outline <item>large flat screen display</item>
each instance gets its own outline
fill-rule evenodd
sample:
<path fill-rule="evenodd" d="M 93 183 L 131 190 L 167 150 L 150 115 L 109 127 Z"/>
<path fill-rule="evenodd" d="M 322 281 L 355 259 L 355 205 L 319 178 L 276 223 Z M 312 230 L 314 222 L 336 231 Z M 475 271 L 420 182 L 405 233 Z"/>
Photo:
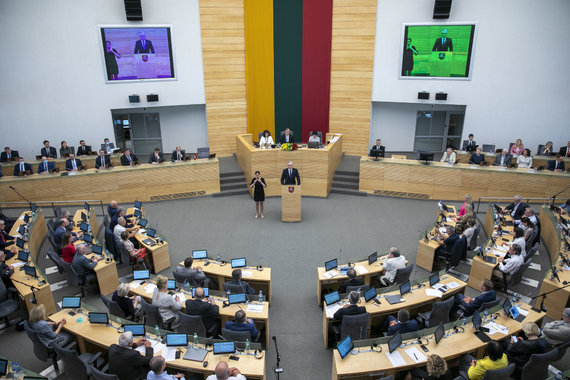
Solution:
<path fill-rule="evenodd" d="M 104 60 L 105 71 L 107 82 L 142 80 L 171 79 L 175 78 L 172 49 L 171 28 L 167 26 L 146 26 L 140 27 L 100 26 L 101 44 Z"/>
<path fill-rule="evenodd" d="M 401 58 L 400 78 L 405 79 L 417 78 L 422 79 L 470 79 L 473 49 L 476 29 L 476 25 L 471 23 L 463 24 L 404 24 Z"/>

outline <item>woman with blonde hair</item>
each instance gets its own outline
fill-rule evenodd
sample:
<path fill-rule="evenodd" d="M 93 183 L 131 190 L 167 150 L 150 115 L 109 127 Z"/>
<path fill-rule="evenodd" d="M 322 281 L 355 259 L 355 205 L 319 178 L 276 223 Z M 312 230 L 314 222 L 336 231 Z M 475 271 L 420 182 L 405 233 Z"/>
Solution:
<path fill-rule="evenodd" d="M 523 146 L 522 141 L 520 138 L 516 140 L 515 145 L 514 143 L 510 150 L 510 154 L 522 154 L 522 153 L 524 149 L 524 144 Z"/>
<path fill-rule="evenodd" d="M 66 322 L 65 317 L 58 322 L 51 322 L 46 321 L 46 309 L 44 304 L 40 304 L 34 307 L 33 307 L 29 314 L 29 321 L 31 328 L 35 330 L 38 334 L 38 338 L 47 345 L 57 342 L 60 346 L 64 346 L 74 340 L 73 336 L 61 330 Z"/>
<path fill-rule="evenodd" d="M 467 210 L 466 211 L 466 206 L 472 204 L 472 197 L 470 194 L 466 194 L 464 198 L 464 202 L 461 207 L 459 212 L 457 215 L 457 217 L 461 217 L 466 214 Z M 471 211 L 472 213 L 472 208 Z"/>
<path fill-rule="evenodd" d="M 437 354 L 432 354 L 427 357 L 427 364 L 425 369 L 414 369 L 408 373 L 405 379 L 408 380 L 414 379 L 433 380 L 452 380 L 453 378 L 452 374 L 447 365 L 446 361 Z"/>
<path fill-rule="evenodd" d="M 545 339 L 540 337 L 541 332 L 538 326 L 533 322 L 525 322 L 522 326 L 522 332 L 525 334 L 516 338 L 516 343 L 513 337 L 508 342 L 506 353 L 508 357 L 509 363 L 515 363 L 516 367 L 512 377 L 516 378 L 520 377 L 520 372 L 522 368 L 529 360 L 531 355 L 546 352 L 547 346 Z"/>
<path fill-rule="evenodd" d="M 121 309 L 127 318 L 132 319 L 137 315 L 138 315 L 141 309 L 140 301 L 140 297 L 136 296 L 128 297 L 129 289 L 130 289 L 129 284 L 125 283 L 121 283 L 116 291 L 112 294 L 112 301 L 115 301 Z"/>
<path fill-rule="evenodd" d="M 156 279 L 156 283 L 157 289 L 154 290 L 152 300 L 152 304 L 159 307 L 159 311 L 165 324 L 170 324 L 170 329 L 175 330 L 179 328 L 180 324 L 178 316 L 178 312 L 182 307 L 182 303 L 178 295 L 174 296 L 174 297 L 168 294 L 167 283 L 167 278 L 160 275 Z"/>

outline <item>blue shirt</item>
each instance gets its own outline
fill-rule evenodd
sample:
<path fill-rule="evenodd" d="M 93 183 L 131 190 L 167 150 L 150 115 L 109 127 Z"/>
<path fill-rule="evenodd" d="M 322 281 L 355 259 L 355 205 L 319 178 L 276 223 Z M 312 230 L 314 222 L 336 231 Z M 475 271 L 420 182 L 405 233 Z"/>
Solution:
<path fill-rule="evenodd" d="M 259 334 L 257 329 L 256 328 L 254 323 L 248 323 L 250 322 L 243 323 L 239 323 L 231 321 L 227 321 L 225 325 L 225 328 L 233 331 L 249 331 L 251 335 L 252 340 L 255 340 Z"/>
<path fill-rule="evenodd" d="M 167 374 L 167 372 L 166 371 L 160 374 L 161 375 L 156 375 L 153 371 L 149 371 L 146 378 L 148 380 L 179 380 L 172 375 Z M 183 377 L 179 379 L 181 380 L 185 380 L 185 378 Z"/>

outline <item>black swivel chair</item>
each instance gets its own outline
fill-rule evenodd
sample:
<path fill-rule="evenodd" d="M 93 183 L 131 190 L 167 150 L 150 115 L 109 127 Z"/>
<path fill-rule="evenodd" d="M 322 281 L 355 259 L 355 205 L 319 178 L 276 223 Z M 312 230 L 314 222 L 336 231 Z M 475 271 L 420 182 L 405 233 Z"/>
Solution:
<path fill-rule="evenodd" d="M 470 244 L 468 248 L 468 250 L 472 251 L 476 249 L 477 245 L 477 240 L 480 233 L 481 227 L 480 223 L 479 225 L 478 223 L 475 227 L 474 233 L 471 239 Z"/>
<path fill-rule="evenodd" d="M 455 300 L 454 297 L 450 297 L 444 301 L 434 303 L 431 310 L 424 313 L 419 313 L 417 318 L 416 318 L 419 323 L 423 323 L 424 327 L 433 327 L 438 325 L 441 323 L 449 323 L 449 314 Z"/>
<path fill-rule="evenodd" d="M 66 276 L 68 285 L 75 287 L 80 289 L 81 295 L 83 298 L 85 295 L 85 283 L 84 278 L 80 277 L 73 268 L 71 263 L 68 263 L 62 260 L 61 265 L 63 266 Z"/>
<path fill-rule="evenodd" d="M 103 221 L 103 222 L 105 229 L 109 227 L 110 223 L 110 219 L 109 215 L 105 215 Z"/>
<path fill-rule="evenodd" d="M 60 220 L 63 213 L 63 212 L 60 206 L 55 206 L 54 209 L 53 209 L 56 220 Z"/>
<path fill-rule="evenodd" d="M 370 285 L 366 284 L 358 286 L 347 286 L 346 289 L 346 293 L 350 293 L 352 291 L 357 291 L 360 289 L 361 292 L 364 292 L 370 289 Z"/>
<path fill-rule="evenodd" d="M 103 360 L 101 357 L 101 352 L 97 352 L 96 354 L 85 353 L 78 355 L 77 351 L 63 348 L 55 344 L 54 349 L 58 356 L 63 361 L 63 379 L 76 380 L 89 380 L 90 378 L 92 365 L 102 364 Z"/>
<path fill-rule="evenodd" d="M 120 380 L 118 376 L 114 374 L 106 373 L 104 372 L 105 368 L 101 369 L 103 370 L 99 370 L 93 366 L 92 365 L 90 369 L 91 373 L 91 378 L 95 380 Z"/>
<path fill-rule="evenodd" d="M 200 159 L 205 158 L 209 158 L 210 154 L 210 152 L 209 147 L 200 147 L 202 148 L 197 148 L 197 158 Z"/>
<path fill-rule="evenodd" d="M 53 247 L 48 247 L 47 250 L 47 255 L 50 260 L 55 264 L 57 268 L 59 273 L 62 274 L 64 273 L 64 267 L 62 263 L 63 262 L 62 258 L 57 255 L 52 248 Z"/>
<path fill-rule="evenodd" d="M 280 132 L 280 137 L 279 141 L 276 142 L 282 141 L 281 140 L 281 137 L 285 135 L 285 131 L 284 130 Z M 294 132 L 292 131 L 290 131 L 290 136 L 293 136 L 294 139 Z"/>
<path fill-rule="evenodd" d="M 195 280 L 192 276 L 183 274 L 176 271 L 173 271 L 173 275 L 176 282 L 177 283 L 181 285 L 185 282 L 189 283 L 191 287 L 195 287 L 202 286 L 202 284 L 201 284 Z"/>
<path fill-rule="evenodd" d="M 0 319 L 4 320 L 6 324 L 5 326 L 8 327 L 9 325 L 9 316 L 15 312 L 20 308 L 18 301 L 8 298 L 8 294 L 9 292 L 2 280 L 0 280 Z M 15 293 L 15 289 L 12 291 Z"/>
<path fill-rule="evenodd" d="M 249 331 L 234 331 L 229 329 L 223 328 L 221 328 L 221 334 L 224 339 L 229 341 L 240 342 L 245 342 L 246 339 L 249 339 L 251 343 L 253 341 L 251 335 Z M 259 340 L 260 333 L 255 341 Z"/>
<path fill-rule="evenodd" d="M 166 330 L 170 330 L 170 325 L 172 320 L 164 322 L 157 306 L 148 303 L 141 297 L 141 305 L 143 310 L 145 314 L 145 325 L 149 326 L 154 327 L 158 325 L 160 329 Z"/>
<path fill-rule="evenodd" d="M 540 156 L 542 156 L 542 153 L 545 147 L 545 145 L 543 144 L 539 144 L 537 148 L 536 153 L 535 155 Z"/>
<path fill-rule="evenodd" d="M 120 257 L 119 257 L 117 249 L 114 235 L 110 228 L 105 228 L 105 248 L 112 254 L 116 261 L 120 261 Z"/>
<path fill-rule="evenodd" d="M 53 344 L 49 346 L 39 339 L 37 332 L 31 327 L 28 320 L 24 320 L 24 329 L 27 335 L 32 342 L 33 346 L 33 352 L 37 359 L 43 362 L 52 361 L 56 373 L 59 373 L 59 367 L 57 361 L 57 354 L 54 349 Z M 76 345 L 75 341 L 64 347 L 68 349 Z"/>
<path fill-rule="evenodd" d="M 530 360 L 524 365 L 521 371 L 521 380 L 527 380 L 546 379 L 548 376 L 548 368 L 551 363 L 555 362 L 560 353 L 559 348 L 555 348 L 550 351 L 542 354 L 534 354 L 530 356 Z"/>
<path fill-rule="evenodd" d="M 133 316 L 126 316 L 125 314 L 118 304 L 118 303 L 112 300 L 107 298 L 103 295 L 101 293 L 100 297 L 102 301 L 107 308 L 110 314 L 118 317 L 127 319 L 132 319 Z"/>
<path fill-rule="evenodd" d="M 392 284 L 400 284 L 404 283 L 409 280 L 410 277 L 414 267 L 414 264 L 410 264 L 406 266 L 406 267 L 398 269 L 397 270 L 393 281 Z"/>
<path fill-rule="evenodd" d="M 195 332 L 199 337 L 205 337 L 209 336 L 203 323 L 201 316 L 189 315 L 179 311 L 178 313 L 183 332 L 192 336 Z"/>
<path fill-rule="evenodd" d="M 345 315 L 342 320 L 339 333 L 340 333 L 340 338 L 337 334 L 337 341 L 341 341 L 347 337 L 345 336 L 350 336 L 352 340 L 359 340 L 366 339 L 368 335 L 368 324 L 370 317 L 370 313 L 362 313 L 364 314 L 350 315 Z"/>
<path fill-rule="evenodd" d="M 228 288 L 232 294 L 237 293 L 246 293 L 245 286 L 243 286 L 236 284 L 223 283 L 222 285 L 224 292 L 228 292 Z"/>
<path fill-rule="evenodd" d="M 322 131 L 317 131 L 317 134 L 320 139 L 321 143 L 322 145 L 323 143 L 323 136 Z M 313 134 L 313 131 L 309 131 L 309 136 L 310 138 Z M 292 135 L 292 132 L 291 133 Z"/>
<path fill-rule="evenodd" d="M 493 144 L 482 144 L 482 152 L 485 153 L 495 153 L 495 147 L 497 147 Z"/>
<path fill-rule="evenodd" d="M 481 380 L 499 380 L 510 379 L 510 375 L 512 374 L 515 369 L 515 364 L 513 363 L 503 368 L 495 370 L 487 370 Z M 469 380 L 468 374 L 463 371 L 459 371 L 460 375 L 454 379 L 462 379 Z"/>

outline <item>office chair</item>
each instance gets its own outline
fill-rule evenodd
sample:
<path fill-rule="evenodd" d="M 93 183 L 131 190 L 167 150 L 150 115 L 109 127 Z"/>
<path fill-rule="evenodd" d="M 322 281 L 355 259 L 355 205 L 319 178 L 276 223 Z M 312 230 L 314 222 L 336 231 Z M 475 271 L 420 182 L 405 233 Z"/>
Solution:
<path fill-rule="evenodd" d="M 57 268 L 59 273 L 62 274 L 64 273 L 63 259 L 56 254 L 52 248 L 53 247 L 48 247 L 47 250 L 47 255 L 50 260 L 55 264 Z"/>
<path fill-rule="evenodd" d="M 322 145 L 323 144 L 324 144 L 323 140 L 322 131 L 317 131 L 317 134 L 320 139 Z M 312 129 L 310 132 L 309 130 L 309 137 L 311 137 L 313 133 Z M 291 136 L 293 133 L 294 132 L 291 132 Z"/>
<path fill-rule="evenodd" d="M 510 154 L 510 151 L 512 147 L 512 146 L 516 143 L 513 142 L 509 143 L 509 145 L 508 150 Z"/>
<path fill-rule="evenodd" d="M 503 368 L 494 370 L 487 370 L 481 380 L 500 380 L 509 379 L 511 375 L 515 369 L 515 364 L 513 363 Z M 463 371 L 460 371 L 460 376 L 465 379 L 469 380 L 468 374 Z"/>
<path fill-rule="evenodd" d="M 229 288 L 231 294 L 236 293 L 247 293 L 245 285 L 244 286 L 236 284 L 223 283 L 222 285 L 224 292 L 228 291 Z"/>
<path fill-rule="evenodd" d="M 97 352 L 96 354 L 85 353 L 78 355 L 77 351 L 63 348 L 56 344 L 55 343 L 54 349 L 58 356 L 63 361 L 63 378 L 71 380 L 89 380 L 91 373 L 91 366 L 98 363 L 102 364 L 103 360 L 101 357 L 101 352 Z"/>
<path fill-rule="evenodd" d="M 10 326 L 9 319 L 8 317 L 15 312 L 20 309 L 20 305 L 18 301 L 12 299 L 8 299 L 8 294 L 9 292 L 2 280 L 0 280 L 0 319 L 3 319 L 5 322 L 5 327 Z M 13 292 L 16 293 L 16 289 L 13 289 Z"/>
<path fill-rule="evenodd" d="M 106 373 L 105 374 L 106 367 L 104 367 L 101 371 L 94 367 L 92 365 L 90 369 L 91 374 L 91 378 L 97 380 L 120 380 L 118 376 L 114 374 Z"/>
<path fill-rule="evenodd" d="M 352 286 L 347 286 L 346 289 L 346 293 L 350 293 L 352 291 L 357 291 L 360 289 L 361 292 L 363 293 L 368 290 L 370 289 L 370 285 L 366 284 L 362 285 Z"/>
<path fill-rule="evenodd" d="M 199 337 L 207 337 L 209 336 L 207 332 L 201 316 L 189 315 L 182 312 L 178 311 L 179 320 L 181 324 L 183 332 L 192 336 L 195 332 Z"/>
<path fill-rule="evenodd" d="M 478 223 L 475 227 L 474 233 L 470 242 L 470 244 L 468 250 L 472 251 L 476 249 L 477 245 L 478 236 L 479 236 L 481 228 L 481 225 L 479 224 Z"/>
<path fill-rule="evenodd" d="M 403 268 L 397 269 L 394 279 L 395 280 L 391 283 L 394 284 L 400 284 L 404 283 L 409 280 L 409 279 L 414 267 L 414 264 L 409 264 L 409 265 Z"/>
<path fill-rule="evenodd" d="M 512 286 L 519 284 L 521 281 L 524 273 L 529 267 L 531 263 L 531 260 L 526 261 L 526 257 L 525 256 L 525 260 L 518 270 L 518 271 L 511 275 L 509 279 L 506 283 L 505 289 Z"/>
<path fill-rule="evenodd" d="M 49 346 L 39 339 L 37 332 L 31 327 L 28 320 L 24 320 L 24 329 L 27 335 L 32 342 L 34 355 L 35 355 L 37 359 L 43 362 L 46 362 L 51 359 L 55 370 L 59 375 L 59 367 L 57 361 L 57 354 L 53 347 L 57 342 Z M 77 344 L 76 342 L 72 342 L 64 348 L 69 349 Z"/>
<path fill-rule="evenodd" d="M 543 151 L 545 147 L 545 145 L 543 144 L 539 144 L 537 148 L 536 153 L 535 155 L 539 155 L 541 156 Z"/>
<path fill-rule="evenodd" d="M 555 348 L 550 351 L 542 354 L 534 354 L 530 356 L 530 360 L 524 365 L 521 371 L 521 380 L 527 380 L 546 379 L 548 376 L 548 368 L 551 363 L 555 362 L 560 353 L 559 348 Z"/>
<path fill-rule="evenodd" d="M 441 323 L 448 323 L 450 320 L 450 312 L 454 304 L 454 297 L 449 297 L 447 300 L 439 302 L 434 303 L 431 311 L 419 313 L 416 319 L 421 324 L 426 328 L 437 326 Z"/>
<path fill-rule="evenodd" d="M 85 288 L 84 279 L 80 278 L 80 277 L 73 268 L 71 263 L 68 263 L 62 260 L 61 263 L 64 269 L 66 276 L 68 285 L 75 287 L 80 289 L 81 296 L 85 298 Z"/>
<path fill-rule="evenodd" d="M 173 273 L 174 278 L 176 282 L 177 283 L 181 285 L 185 282 L 189 283 L 191 287 L 196 287 L 204 285 L 195 280 L 192 276 L 183 274 L 178 272 L 174 270 Z"/>
<path fill-rule="evenodd" d="M 350 315 L 345 315 L 342 320 L 339 333 L 337 334 L 337 330 L 333 328 L 337 337 L 337 341 L 341 341 L 347 337 L 345 336 L 350 336 L 352 340 L 359 340 L 366 339 L 368 335 L 368 324 L 370 317 L 370 313 L 362 313 L 364 314 Z"/>
<path fill-rule="evenodd" d="M 166 330 L 170 330 L 171 323 L 174 319 L 174 317 L 170 320 L 164 322 L 157 306 L 148 303 L 141 297 L 141 305 L 145 315 L 145 325 L 149 326 L 154 327 L 158 325 L 160 329 Z"/>
<path fill-rule="evenodd" d="M 119 257 L 117 249 L 114 235 L 110 228 L 105 228 L 105 248 L 112 254 L 115 259 L 115 260 L 119 261 Z"/>
<path fill-rule="evenodd" d="M 109 215 L 104 215 L 103 223 L 106 230 L 108 227 L 109 229 L 110 219 Z"/>
<path fill-rule="evenodd" d="M 240 342 L 245 342 L 246 339 L 249 339 L 251 343 L 253 341 L 257 342 L 261 334 L 261 332 L 260 332 L 255 340 L 253 340 L 249 331 L 235 331 L 224 328 L 221 328 L 221 334 L 224 339 L 229 341 Z"/>
<path fill-rule="evenodd" d="M 120 307 L 117 302 L 114 301 L 105 297 L 104 295 L 100 294 L 100 297 L 102 301 L 107 308 L 109 313 L 112 315 L 122 318 L 128 319 L 132 319 L 132 316 L 126 316 L 124 312 Z"/>
<path fill-rule="evenodd" d="M 200 147 L 202 148 L 197 148 L 197 157 L 198 159 L 205 158 L 209 158 L 210 152 L 209 147 Z"/>
<path fill-rule="evenodd" d="M 487 310 L 492 308 L 498 305 L 502 302 L 502 297 L 497 296 L 495 300 L 483 303 L 476 312 L 479 313 L 484 312 L 487 308 Z M 465 311 L 464 307 L 460 304 L 459 303 L 459 308 L 457 311 L 457 317 L 463 316 L 465 315 Z"/>
<path fill-rule="evenodd" d="M 60 206 L 55 206 L 54 209 L 54 213 L 56 220 L 60 220 L 63 212 Z"/>

